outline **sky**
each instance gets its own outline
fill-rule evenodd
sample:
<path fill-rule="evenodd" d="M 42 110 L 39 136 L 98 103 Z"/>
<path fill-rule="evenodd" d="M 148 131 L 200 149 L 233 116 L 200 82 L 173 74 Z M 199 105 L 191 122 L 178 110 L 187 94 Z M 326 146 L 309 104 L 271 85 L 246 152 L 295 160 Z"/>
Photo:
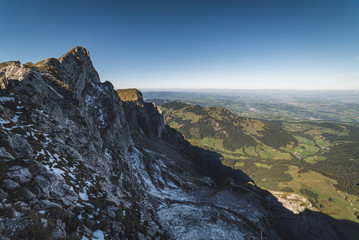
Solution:
<path fill-rule="evenodd" d="M 213 89 L 359 89 L 359 0 L 202 0 L 178 0 L 154 1 L 150 0 L 84 1 L 36 1 L 0 0 L 0 6 L 2 22 L 0 30 L 0 62 L 19 59 L 22 63 L 36 62 L 49 57 L 59 57 L 75 46 L 83 46 L 90 51 L 92 61 L 99 74 L 102 81 L 111 81 L 115 88 L 166 89 L 206 88 Z"/>

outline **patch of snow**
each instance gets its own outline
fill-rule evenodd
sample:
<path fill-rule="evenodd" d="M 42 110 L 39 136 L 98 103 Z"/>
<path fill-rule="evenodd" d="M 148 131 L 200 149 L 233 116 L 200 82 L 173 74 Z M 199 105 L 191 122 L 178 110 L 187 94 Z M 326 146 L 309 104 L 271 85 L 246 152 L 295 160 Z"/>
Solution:
<path fill-rule="evenodd" d="M 46 219 L 42 218 L 41 221 L 41 222 L 45 228 L 46 226 L 47 228 L 48 222 Z"/>
<path fill-rule="evenodd" d="M 77 180 L 76 176 L 72 173 L 68 172 L 68 174 L 73 180 Z"/>
<path fill-rule="evenodd" d="M 2 118 L 0 118 L 0 124 L 8 124 L 11 122 Z"/>
<path fill-rule="evenodd" d="M 50 167 L 49 165 L 43 165 L 46 169 L 53 172 L 57 175 L 63 177 L 64 174 L 65 176 L 65 173 L 62 169 L 54 167 Z"/>
<path fill-rule="evenodd" d="M 31 132 L 31 136 L 36 140 L 38 141 L 38 139 L 35 135 L 34 132 Z"/>
<path fill-rule="evenodd" d="M 87 206 L 88 206 L 94 209 L 96 207 L 94 205 L 86 202 L 86 203 L 83 204 Z"/>
<path fill-rule="evenodd" d="M 84 207 L 81 203 L 77 202 L 79 203 L 76 203 L 76 206 L 83 208 Z"/>
<path fill-rule="evenodd" d="M 104 240 L 105 238 L 104 239 L 105 236 L 102 230 L 96 230 L 93 235 L 94 239 L 99 240 Z"/>
<path fill-rule="evenodd" d="M 93 185 L 90 181 L 86 181 L 85 184 L 90 187 L 90 186 L 94 186 Z"/>
<path fill-rule="evenodd" d="M 12 101 L 16 100 L 12 97 L 8 97 L 5 96 L 1 97 L 0 98 L 0 102 L 6 102 Z"/>
<path fill-rule="evenodd" d="M 150 177 L 147 172 L 145 168 L 145 164 L 143 163 L 141 159 L 142 155 L 136 148 L 132 148 L 134 149 L 134 153 L 128 155 L 127 158 L 129 160 L 129 164 L 130 166 L 136 174 L 136 178 L 140 181 L 144 182 L 146 185 L 148 189 L 150 194 L 159 198 L 163 198 L 161 193 L 153 184 Z"/>
<path fill-rule="evenodd" d="M 49 161 L 50 163 L 54 163 L 55 159 L 52 154 L 48 151 L 46 149 L 47 154 L 49 157 Z"/>
<path fill-rule="evenodd" d="M 175 236 L 175 239 L 186 239 L 190 240 L 195 239 L 251 239 L 247 234 L 238 231 L 236 218 L 227 212 L 226 217 L 229 221 L 224 221 L 216 215 L 212 221 L 210 213 L 213 211 L 209 206 L 199 206 L 184 204 L 174 204 L 166 209 L 162 209 L 158 212 L 161 222 L 165 223 L 169 229 L 171 229 Z M 186 222 L 182 220 L 186 218 Z"/>
<path fill-rule="evenodd" d="M 155 197 L 159 199 L 167 199 L 183 201 L 195 201 L 194 197 L 187 194 L 182 188 L 178 188 L 175 184 L 168 180 L 164 181 L 163 176 L 161 169 L 166 169 L 164 163 L 159 159 L 153 162 L 152 170 L 152 179 L 148 174 L 145 168 L 145 165 L 143 161 L 143 157 L 141 153 L 134 147 L 134 152 L 128 155 L 129 164 L 134 172 L 136 172 L 136 176 L 138 180 L 144 182 L 144 183 L 148 190 L 148 193 Z M 162 190 L 158 189 L 152 181 L 153 179 L 161 183 L 166 186 Z M 170 160 L 163 155 L 147 150 L 149 154 L 160 156 L 167 160 Z M 172 173 L 170 172 L 166 172 L 166 175 Z M 172 177 L 176 178 L 173 174 Z"/>
<path fill-rule="evenodd" d="M 90 240 L 86 237 L 84 236 L 80 239 L 83 240 Z"/>
<path fill-rule="evenodd" d="M 13 122 L 16 123 L 19 121 L 17 120 L 21 117 L 19 115 L 15 115 L 12 119 Z"/>
<path fill-rule="evenodd" d="M 61 169 L 53 167 L 52 169 L 53 171 L 54 172 L 58 175 L 63 175 L 66 173 Z"/>
<path fill-rule="evenodd" d="M 52 155 L 55 156 L 53 157 L 59 161 L 61 161 L 61 160 L 58 154 L 56 153 Z"/>
<path fill-rule="evenodd" d="M 13 215 L 18 218 L 19 217 L 23 216 L 22 215 L 22 214 L 14 210 L 13 211 Z"/>
<path fill-rule="evenodd" d="M 44 149 L 40 149 L 42 150 L 36 154 L 38 155 L 35 157 L 38 157 L 40 155 L 45 155 Z"/>
<path fill-rule="evenodd" d="M 86 190 L 83 191 L 85 192 L 81 192 L 80 191 L 79 196 L 83 201 L 88 201 L 89 200 L 88 197 Z"/>

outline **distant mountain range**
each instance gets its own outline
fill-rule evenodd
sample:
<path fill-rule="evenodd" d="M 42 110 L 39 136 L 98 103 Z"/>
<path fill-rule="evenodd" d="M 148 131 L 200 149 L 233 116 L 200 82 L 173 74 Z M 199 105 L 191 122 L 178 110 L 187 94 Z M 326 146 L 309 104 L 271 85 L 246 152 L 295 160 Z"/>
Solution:
<path fill-rule="evenodd" d="M 148 90 L 143 92 L 145 100 L 161 104 L 177 101 L 204 107 L 213 106 L 219 106 L 224 107 L 230 110 L 235 114 L 239 116 L 273 121 L 274 120 L 321 120 L 343 122 L 359 123 L 359 118 L 357 112 L 359 105 L 359 95 L 357 90 L 349 91 L 331 91 L 277 90 L 208 90 L 203 89 L 196 91 L 192 90 L 182 91 L 150 91 Z"/>

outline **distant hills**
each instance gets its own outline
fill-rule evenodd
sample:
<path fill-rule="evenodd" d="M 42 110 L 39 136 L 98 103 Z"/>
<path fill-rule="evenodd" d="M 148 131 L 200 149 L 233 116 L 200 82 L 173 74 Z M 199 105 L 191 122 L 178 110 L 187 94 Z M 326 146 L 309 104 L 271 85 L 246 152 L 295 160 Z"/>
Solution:
<path fill-rule="evenodd" d="M 274 90 L 201 90 L 195 90 L 178 91 L 144 91 L 144 100 L 161 104 L 177 101 L 189 104 L 197 104 L 204 107 L 211 106 L 220 106 L 228 109 L 238 116 L 269 120 L 319 120 L 343 122 L 359 123 L 358 111 L 359 105 L 359 96 L 358 92 L 354 90 L 340 91 L 334 91 Z"/>

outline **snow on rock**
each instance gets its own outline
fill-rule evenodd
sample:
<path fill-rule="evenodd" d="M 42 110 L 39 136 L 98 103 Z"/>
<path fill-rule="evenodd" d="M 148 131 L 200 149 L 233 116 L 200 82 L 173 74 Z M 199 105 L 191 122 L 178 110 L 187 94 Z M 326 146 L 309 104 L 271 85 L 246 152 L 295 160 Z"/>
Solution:
<path fill-rule="evenodd" d="M 89 200 L 86 190 L 83 191 L 85 192 L 81 192 L 80 191 L 79 196 L 83 201 L 88 201 Z"/>
<path fill-rule="evenodd" d="M 12 97 L 3 96 L 1 97 L 0 98 L 0 102 L 5 102 L 14 101 L 16 100 Z"/>
<path fill-rule="evenodd" d="M 230 240 L 235 239 L 245 239 L 250 236 L 237 230 L 238 224 L 235 217 L 228 213 L 227 212 L 226 221 L 221 220 L 221 212 L 214 212 L 212 208 L 208 206 L 200 206 L 180 204 L 172 204 L 172 206 L 166 209 L 162 209 L 159 211 L 159 215 L 162 222 L 166 223 L 167 227 L 172 231 L 176 239 L 186 239 L 190 240 L 197 239 L 226 239 Z M 229 218 L 233 221 L 228 221 Z"/>
<path fill-rule="evenodd" d="M 96 230 L 93 235 L 93 238 L 97 240 L 105 240 L 105 236 L 102 230 Z"/>

